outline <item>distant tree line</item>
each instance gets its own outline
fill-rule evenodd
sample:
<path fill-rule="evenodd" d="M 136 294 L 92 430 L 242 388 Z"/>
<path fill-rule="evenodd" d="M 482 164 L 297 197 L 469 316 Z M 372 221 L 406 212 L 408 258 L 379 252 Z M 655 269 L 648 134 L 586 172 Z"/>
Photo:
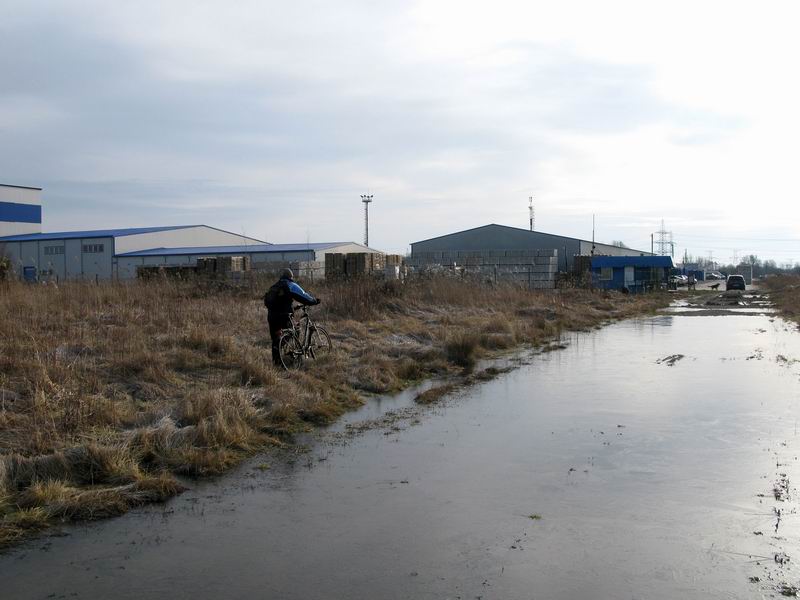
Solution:
<path fill-rule="evenodd" d="M 786 261 L 779 263 L 773 259 L 767 259 L 763 260 L 754 254 L 744 255 L 739 264 L 751 265 L 753 269 L 753 277 L 761 277 L 772 274 L 791 274 L 800 275 L 800 263 Z M 735 271 L 737 266 L 731 262 L 727 263 L 712 261 L 706 257 L 694 257 L 688 254 L 686 262 L 696 264 L 705 270 L 717 270 L 723 272 L 731 272 Z"/>

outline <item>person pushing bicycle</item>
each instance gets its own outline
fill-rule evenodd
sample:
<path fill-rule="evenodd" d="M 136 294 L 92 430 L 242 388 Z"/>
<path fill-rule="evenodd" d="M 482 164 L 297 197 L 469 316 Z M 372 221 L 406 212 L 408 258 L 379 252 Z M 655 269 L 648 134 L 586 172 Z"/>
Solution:
<path fill-rule="evenodd" d="M 277 366 L 281 366 L 279 347 L 281 331 L 291 326 L 290 318 L 293 312 L 292 302 L 296 301 L 306 306 L 318 305 L 321 301 L 305 291 L 299 284 L 294 281 L 292 269 L 283 269 L 279 280 L 269 288 L 264 297 L 264 304 L 268 312 L 267 317 L 271 341 L 273 363 Z"/>

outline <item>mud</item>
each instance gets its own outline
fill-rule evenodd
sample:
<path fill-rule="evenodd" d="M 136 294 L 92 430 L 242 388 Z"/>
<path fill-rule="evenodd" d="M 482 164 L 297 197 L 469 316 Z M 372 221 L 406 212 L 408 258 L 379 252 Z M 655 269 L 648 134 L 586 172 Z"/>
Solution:
<path fill-rule="evenodd" d="M 737 316 L 772 315 L 777 313 L 767 296 L 757 291 L 749 291 L 743 292 L 736 290 L 719 292 L 704 292 L 687 296 L 677 301 L 662 312 L 684 316 Z"/>
<path fill-rule="evenodd" d="M 757 314 L 687 318 L 666 314 L 568 337 L 566 349 L 521 357 L 516 369 L 421 406 L 413 400 L 426 386 L 394 397 L 377 399 L 318 437 L 306 439 L 307 450 L 291 457 L 261 456 L 219 482 L 193 483 L 190 491 L 161 508 L 147 507 L 115 520 L 64 529 L 65 536 L 42 539 L 0 557 L 0 588 L 3 598 L 405 598 L 757 598 L 795 594 L 800 581 L 796 482 L 800 451 L 797 427 L 800 390 L 800 337 L 780 319 Z M 680 355 L 689 357 L 666 368 L 657 361 Z"/>

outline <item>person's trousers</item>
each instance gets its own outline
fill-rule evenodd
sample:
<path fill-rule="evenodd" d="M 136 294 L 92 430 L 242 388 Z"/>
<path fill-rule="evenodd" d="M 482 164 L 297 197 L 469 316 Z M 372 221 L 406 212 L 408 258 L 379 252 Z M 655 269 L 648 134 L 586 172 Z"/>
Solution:
<path fill-rule="evenodd" d="M 269 329 L 272 345 L 272 355 L 273 363 L 280 366 L 279 343 L 281 331 L 291 326 L 290 319 L 290 315 L 280 314 L 268 314 L 268 321 Z"/>

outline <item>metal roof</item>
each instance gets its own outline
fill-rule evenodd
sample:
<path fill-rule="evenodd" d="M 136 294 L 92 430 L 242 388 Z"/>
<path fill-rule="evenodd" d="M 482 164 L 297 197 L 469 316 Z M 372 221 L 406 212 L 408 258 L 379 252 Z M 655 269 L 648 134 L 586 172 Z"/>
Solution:
<path fill-rule="evenodd" d="M 494 223 L 479 226 L 426 239 L 411 243 L 412 247 L 416 244 L 432 241 L 456 235 L 488 228 L 501 228 L 513 230 L 535 235 L 540 235 L 571 240 L 586 243 L 591 243 L 602 246 L 612 246 L 612 244 L 604 243 L 597 241 L 593 242 L 585 239 L 562 235 L 549 233 L 538 230 L 532 230 Z M 647 254 L 647 252 L 629 248 L 632 252 L 641 252 Z"/>
<path fill-rule="evenodd" d="M 674 264 L 671 256 L 595 256 L 591 258 L 591 264 L 593 268 L 606 267 L 617 267 L 619 268 L 627 266 L 640 267 L 651 267 L 674 268 Z"/>
<path fill-rule="evenodd" d="M 62 232 L 26 234 L 2 237 L 0 237 L 0 242 L 33 241 L 43 241 L 65 239 L 90 238 L 113 237 L 119 237 L 175 230 L 198 227 L 203 227 L 203 225 L 186 225 L 182 226 L 172 226 L 114 229 Z"/>
<path fill-rule="evenodd" d="M 20 185 L 8 184 L 0 183 L 0 187 L 7 187 L 33 190 L 42 191 L 42 188 L 38 187 L 24 186 Z"/>
<path fill-rule="evenodd" d="M 340 246 L 353 244 L 350 242 L 329 242 L 327 243 L 287 244 L 258 244 L 227 246 L 156 248 L 119 254 L 118 257 L 176 256 L 181 255 L 210 255 L 233 254 L 268 253 L 311 251 L 323 250 Z"/>

